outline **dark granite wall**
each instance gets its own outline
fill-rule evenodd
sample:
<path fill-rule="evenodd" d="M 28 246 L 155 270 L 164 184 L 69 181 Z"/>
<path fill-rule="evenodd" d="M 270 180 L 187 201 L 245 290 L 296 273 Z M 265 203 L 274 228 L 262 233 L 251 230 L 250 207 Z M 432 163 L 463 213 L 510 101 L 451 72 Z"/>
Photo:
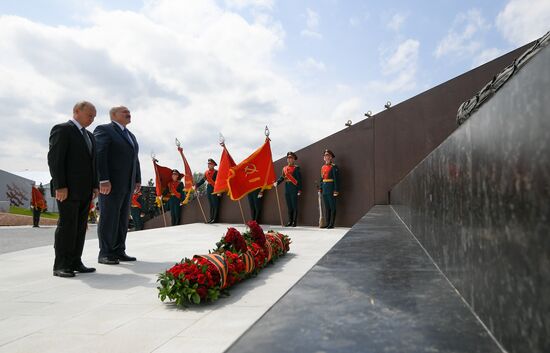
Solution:
<path fill-rule="evenodd" d="M 455 78 L 428 90 L 387 110 L 383 111 L 375 116 L 375 204 L 388 204 L 388 191 L 451 134 L 457 128 L 456 119 L 457 110 L 462 102 L 470 98 L 497 74 L 534 43 L 530 43 L 509 53 L 465 73 Z"/>
<path fill-rule="evenodd" d="M 544 49 L 469 119 L 425 159 L 391 191 L 391 205 L 445 274 L 507 351 L 512 352 L 550 352 L 550 108 L 550 47 Z"/>

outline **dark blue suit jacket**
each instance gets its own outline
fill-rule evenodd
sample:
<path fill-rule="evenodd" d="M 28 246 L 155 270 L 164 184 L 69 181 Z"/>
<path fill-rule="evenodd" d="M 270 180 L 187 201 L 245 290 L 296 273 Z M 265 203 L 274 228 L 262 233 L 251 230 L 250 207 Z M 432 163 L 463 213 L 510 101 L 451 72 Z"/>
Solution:
<path fill-rule="evenodd" d="M 134 146 L 128 141 L 120 127 L 114 122 L 97 126 L 94 133 L 97 149 L 97 161 L 99 177 L 99 181 L 109 180 L 112 186 L 111 193 L 124 193 L 131 192 L 134 188 L 136 183 L 141 183 L 141 176 L 139 160 L 138 158 L 139 148 L 136 138 L 130 131 L 128 131 Z"/>

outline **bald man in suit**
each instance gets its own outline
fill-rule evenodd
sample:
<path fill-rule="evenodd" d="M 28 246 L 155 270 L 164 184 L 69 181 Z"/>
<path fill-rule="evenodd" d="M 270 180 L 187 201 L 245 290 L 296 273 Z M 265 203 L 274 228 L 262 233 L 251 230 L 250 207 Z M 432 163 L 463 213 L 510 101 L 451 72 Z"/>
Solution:
<path fill-rule="evenodd" d="M 56 199 L 59 211 L 59 219 L 55 234 L 55 258 L 53 270 L 53 275 L 60 277 L 74 277 L 76 272 L 85 273 L 94 272 L 96 268 L 90 268 L 83 265 L 81 258 L 84 246 L 89 206 L 92 199 L 98 196 L 98 182 L 95 153 L 96 147 L 94 136 L 85 128 L 92 124 L 96 115 L 96 110 L 93 104 L 85 100 L 76 104 L 73 109 L 73 118 L 65 123 L 55 125 L 51 131 L 49 141 L 48 164 L 52 178 L 51 185 L 52 194 Z"/>
<path fill-rule="evenodd" d="M 131 198 L 132 194 L 140 190 L 141 184 L 140 166 L 138 157 L 139 149 L 137 139 L 126 127 L 131 121 L 131 114 L 128 108 L 123 106 L 111 108 L 110 113 L 111 123 L 97 126 L 94 133 L 97 143 L 97 155 L 100 185 L 99 206 L 101 213 L 98 229 L 98 235 L 100 247 L 98 262 L 107 265 L 115 265 L 122 261 L 136 261 L 136 258 L 126 254 L 126 240 Z"/>

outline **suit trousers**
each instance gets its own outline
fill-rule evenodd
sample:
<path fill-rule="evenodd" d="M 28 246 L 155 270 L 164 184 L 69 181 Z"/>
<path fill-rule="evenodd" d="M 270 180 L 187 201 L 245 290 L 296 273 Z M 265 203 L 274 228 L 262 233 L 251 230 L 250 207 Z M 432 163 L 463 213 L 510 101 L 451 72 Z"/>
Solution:
<path fill-rule="evenodd" d="M 67 269 L 71 269 L 80 264 L 85 240 L 89 207 L 91 200 L 91 194 L 90 199 L 84 200 L 66 200 L 62 202 L 57 201 L 59 212 L 58 224 L 55 233 L 55 238 L 54 243 L 55 253 L 54 270 Z"/>
<path fill-rule="evenodd" d="M 99 200 L 100 218 L 98 226 L 98 235 L 100 248 L 99 257 L 110 257 L 124 254 L 126 249 L 125 243 L 128 229 L 128 225 L 130 213 L 131 194 L 130 190 L 125 193 L 111 193 L 107 195 L 99 194 Z"/>

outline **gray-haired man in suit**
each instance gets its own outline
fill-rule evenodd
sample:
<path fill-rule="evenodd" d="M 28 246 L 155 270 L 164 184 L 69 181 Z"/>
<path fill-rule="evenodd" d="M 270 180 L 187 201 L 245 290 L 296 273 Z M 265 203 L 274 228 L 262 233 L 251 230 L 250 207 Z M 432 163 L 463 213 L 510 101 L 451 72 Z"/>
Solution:
<path fill-rule="evenodd" d="M 137 259 L 126 254 L 126 238 L 128 226 L 129 211 L 132 193 L 140 189 L 141 185 L 141 179 L 140 166 L 138 158 L 139 147 L 136 138 L 126 127 L 131 121 L 130 111 L 124 106 L 112 107 L 110 113 L 111 123 L 97 126 L 94 133 L 97 144 L 97 157 L 99 176 L 99 205 L 101 212 L 101 216 L 98 226 L 98 233 L 100 249 L 98 259 L 99 263 L 112 265 L 117 264 L 121 261 L 133 261 Z"/>

